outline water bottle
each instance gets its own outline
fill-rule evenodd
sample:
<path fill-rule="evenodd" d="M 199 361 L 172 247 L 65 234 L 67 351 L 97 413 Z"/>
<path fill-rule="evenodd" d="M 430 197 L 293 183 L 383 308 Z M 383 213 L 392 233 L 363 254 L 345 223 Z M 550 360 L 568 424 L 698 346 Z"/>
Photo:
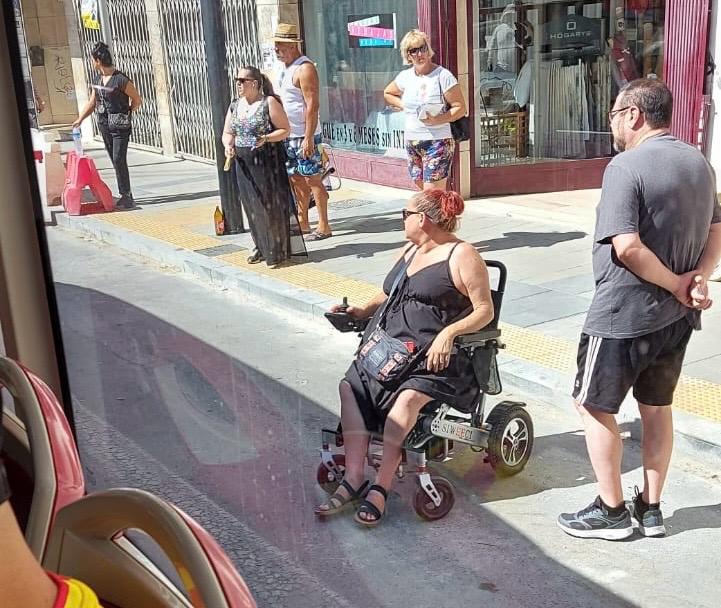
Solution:
<path fill-rule="evenodd" d="M 83 156 L 83 148 L 81 138 L 81 131 L 79 127 L 74 127 L 72 131 L 72 135 L 74 147 L 75 151 L 78 156 Z"/>

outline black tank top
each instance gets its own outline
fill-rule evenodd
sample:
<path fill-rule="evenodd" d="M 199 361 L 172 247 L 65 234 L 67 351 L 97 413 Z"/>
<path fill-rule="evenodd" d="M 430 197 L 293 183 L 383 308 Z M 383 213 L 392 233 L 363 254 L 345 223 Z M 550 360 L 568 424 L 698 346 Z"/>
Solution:
<path fill-rule="evenodd" d="M 96 97 L 96 109 L 99 119 L 107 121 L 107 113 L 118 113 L 127 114 L 130 109 L 130 98 L 125 92 L 127 85 L 130 81 L 129 77 L 119 70 L 115 70 L 106 83 L 102 82 L 102 75 L 99 76 L 94 86 Z"/>
<path fill-rule="evenodd" d="M 383 286 L 384 292 L 388 294 L 398 273 L 403 272 L 406 276 L 402 277 L 397 292 L 388 308 L 385 319 L 385 328 L 388 334 L 403 341 L 413 341 L 417 348 L 423 348 L 433 340 L 442 329 L 461 318 L 464 311 L 471 311 L 471 300 L 457 289 L 452 279 L 449 262 L 454 250 L 461 243 L 455 243 L 451 249 L 447 258 L 418 270 L 411 277 L 406 274 L 404 258 L 399 259 L 386 278 Z"/>

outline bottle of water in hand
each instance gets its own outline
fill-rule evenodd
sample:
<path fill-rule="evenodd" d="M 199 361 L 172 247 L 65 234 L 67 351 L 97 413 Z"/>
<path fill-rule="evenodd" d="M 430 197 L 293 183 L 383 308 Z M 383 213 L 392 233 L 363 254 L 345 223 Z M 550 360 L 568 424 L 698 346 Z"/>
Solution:
<path fill-rule="evenodd" d="M 74 147 L 75 151 L 78 156 L 83 156 L 83 147 L 81 139 L 81 131 L 79 127 L 74 127 L 72 131 L 72 135 Z"/>

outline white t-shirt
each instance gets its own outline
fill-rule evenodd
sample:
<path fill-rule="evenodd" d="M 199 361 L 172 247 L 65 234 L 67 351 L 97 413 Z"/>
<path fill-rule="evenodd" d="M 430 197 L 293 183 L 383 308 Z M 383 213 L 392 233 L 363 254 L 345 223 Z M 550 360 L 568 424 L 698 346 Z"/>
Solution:
<path fill-rule="evenodd" d="M 450 89 L 458 84 L 456 77 L 448 70 L 438 65 L 431 73 L 424 75 L 417 75 L 414 68 L 404 70 L 396 77 L 395 82 L 402 93 L 402 100 L 406 117 L 405 124 L 405 141 L 420 140 L 431 140 L 448 139 L 452 137 L 450 124 L 444 124 L 439 126 L 429 127 L 423 124 L 418 117 L 419 111 L 424 104 L 435 104 L 444 103 L 443 95 Z"/>

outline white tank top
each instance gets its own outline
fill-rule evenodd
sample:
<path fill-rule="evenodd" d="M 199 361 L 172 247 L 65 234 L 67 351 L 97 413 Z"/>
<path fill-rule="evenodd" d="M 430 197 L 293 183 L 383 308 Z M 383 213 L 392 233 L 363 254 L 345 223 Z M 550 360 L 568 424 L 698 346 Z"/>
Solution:
<path fill-rule="evenodd" d="M 280 82 L 279 93 L 290 124 L 290 138 L 298 138 L 305 137 L 306 119 L 306 104 L 301 89 L 293 84 L 295 73 L 302 64 L 312 62 L 307 56 L 301 56 L 296 60 L 281 73 Z M 315 133 L 320 135 L 321 131 L 320 119 L 318 122 Z"/>

